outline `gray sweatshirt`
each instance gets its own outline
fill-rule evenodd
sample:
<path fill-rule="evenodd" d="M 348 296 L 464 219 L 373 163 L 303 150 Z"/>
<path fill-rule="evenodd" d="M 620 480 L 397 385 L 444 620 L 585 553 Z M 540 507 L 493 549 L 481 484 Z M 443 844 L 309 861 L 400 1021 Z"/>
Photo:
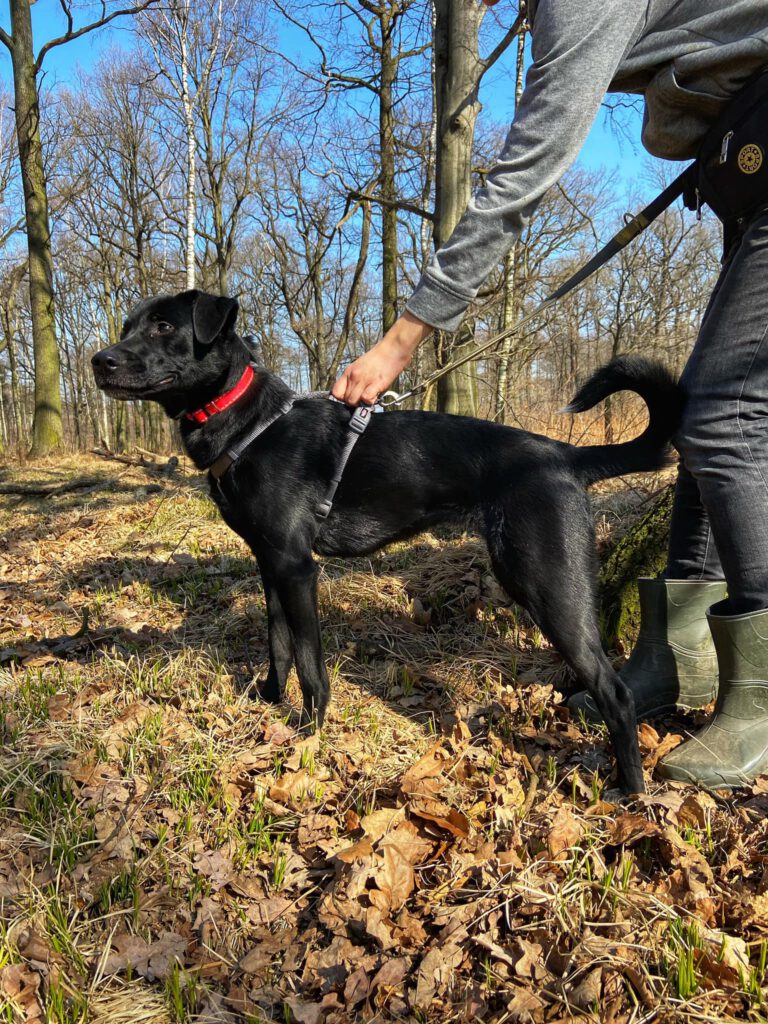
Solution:
<path fill-rule="evenodd" d="M 456 331 L 469 303 L 519 235 L 545 192 L 558 181 L 578 156 L 607 91 L 643 94 L 645 102 L 642 142 L 652 155 L 680 161 L 694 156 L 701 140 L 728 100 L 755 71 L 768 64 L 768 0 L 529 0 L 533 60 L 526 77 L 525 88 L 504 146 L 483 187 L 477 191 L 451 237 L 435 255 L 406 306 L 410 312 L 433 327 Z"/>

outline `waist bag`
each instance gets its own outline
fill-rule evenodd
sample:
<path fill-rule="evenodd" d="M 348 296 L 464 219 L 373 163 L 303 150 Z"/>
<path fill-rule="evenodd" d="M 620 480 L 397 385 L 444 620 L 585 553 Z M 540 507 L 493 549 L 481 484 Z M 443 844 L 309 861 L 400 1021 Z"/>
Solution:
<path fill-rule="evenodd" d="M 746 216 L 762 205 L 768 205 L 768 68 L 752 77 L 732 100 L 704 138 L 695 163 L 691 169 L 692 175 L 691 188 L 686 191 L 686 205 L 695 210 L 704 201 L 722 221 L 726 221 Z"/>

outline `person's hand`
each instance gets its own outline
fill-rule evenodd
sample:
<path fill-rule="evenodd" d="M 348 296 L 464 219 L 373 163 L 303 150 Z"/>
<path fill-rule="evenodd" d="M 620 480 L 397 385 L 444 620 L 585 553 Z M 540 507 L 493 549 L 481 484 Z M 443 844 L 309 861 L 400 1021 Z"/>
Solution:
<path fill-rule="evenodd" d="M 417 347 L 431 332 L 433 328 L 406 311 L 376 345 L 346 368 L 332 388 L 331 395 L 348 405 L 373 404 L 381 393 L 388 388 L 410 361 Z"/>

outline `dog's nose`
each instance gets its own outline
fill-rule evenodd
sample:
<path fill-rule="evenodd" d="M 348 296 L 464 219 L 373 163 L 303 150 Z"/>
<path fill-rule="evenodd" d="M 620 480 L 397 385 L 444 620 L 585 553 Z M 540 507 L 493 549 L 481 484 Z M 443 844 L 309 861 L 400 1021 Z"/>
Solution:
<path fill-rule="evenodd" d="M 117 358 L 108 350 L 103 350 L 94 354 L 91 361 L 94 368 L 109 371 L 113 371 L 117 369 L 119 365 Z"/>

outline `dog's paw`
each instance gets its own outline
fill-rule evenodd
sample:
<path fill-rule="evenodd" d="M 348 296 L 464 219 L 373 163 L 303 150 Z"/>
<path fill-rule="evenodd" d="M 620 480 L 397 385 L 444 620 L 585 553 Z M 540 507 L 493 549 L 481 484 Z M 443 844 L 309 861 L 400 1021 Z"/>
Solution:
<path fill-rule="evenodd" d="M 266 679 L 256 682 L 256 689 L 260 698 L 266 702 L 273 704 L 278 704 L 282 703 L 283 693 L 276 679 L 268 675 Z"/>

